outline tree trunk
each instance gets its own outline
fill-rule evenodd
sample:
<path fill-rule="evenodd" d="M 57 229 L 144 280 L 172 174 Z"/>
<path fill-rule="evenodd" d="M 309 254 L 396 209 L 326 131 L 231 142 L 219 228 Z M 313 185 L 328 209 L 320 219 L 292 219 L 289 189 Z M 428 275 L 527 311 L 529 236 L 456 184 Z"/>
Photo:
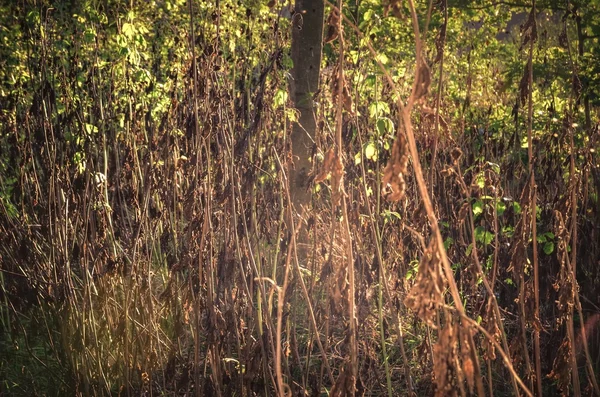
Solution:
<path fill-rule="evenodd" d="M 293 206 L 296 212 L 300 212 L 301 208 L 310 204 L 311 194 L 308 177 L 312 164 L 310 159 L 313 149 L 316 126 L 316 119 L 314 114 L 313 95 L 318 90 L 322 47 L 322 37 L 324 17 L 324 0 L 296 0 L 295 7 L 295 12 L 292 19 L 292 57 L 294 65 L 292 71 L 291 94 L 296 108 L 300 113 L 298 122 L 293 125 L 291 139 L 292 145 L 293 165 L 290 171 L 290 192 Z"/>

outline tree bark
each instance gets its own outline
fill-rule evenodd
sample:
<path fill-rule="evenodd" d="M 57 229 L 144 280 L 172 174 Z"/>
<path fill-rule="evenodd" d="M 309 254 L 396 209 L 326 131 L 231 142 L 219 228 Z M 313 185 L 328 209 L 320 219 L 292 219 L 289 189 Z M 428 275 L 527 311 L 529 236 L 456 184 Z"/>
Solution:
<path fill-rule="evenodd" d="M 300 212 L 301 208 L 310 204 L 311 194 L 309 183 L 309 175 L 312 166 L 311 157 L 313 150 L 316 127 L 316 120 L 314 112 L 313 95 L 318 91 L 322 48 L 322 40 L 324 16 L 324 0 L 296 0 L 295 7 L 295 12 L 292 18 L 292 58 L 294 65 L 292 71 L 291 93 L 294 104 L 299 113 L 299 121 L 294 123 L 291 136 L 293 164 L 290 170 L 290 192 L 293 206 L 296 212 Z"/>

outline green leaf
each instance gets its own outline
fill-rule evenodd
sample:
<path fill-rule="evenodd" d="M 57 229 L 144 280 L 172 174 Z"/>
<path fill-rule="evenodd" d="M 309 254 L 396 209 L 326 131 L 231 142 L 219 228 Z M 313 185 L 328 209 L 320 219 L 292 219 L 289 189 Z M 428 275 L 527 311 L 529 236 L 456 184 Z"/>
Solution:
<path fill-rule="evenodd" d="M 522 212 L 520 204 L 516 202 L 513 203 L 513 208 L 516 215 L 518 215 Z"/>
<path fill-rule="evenodd" d="M 376 125 L 378 134 L 381 136 L 388 134 L 393 134 L 395 129 L 392 120 L 386 117 L 382 117 L 377 120 L 377 121 Z"/>
<path fill-rule="evenodd" d="M 285 111 L 286 118 L 291 122 L 297 122 L 299 118 L 299 111 L 293 108 L 287 108 Z"/>
<path fill-rule="evenodd" d="M 419 263 L 417 260 L 412 260 L 409 265 L 410 267 L 407 272 L 405 276 L 406 280 L 409 280 L 415 277 L 418 271 L 418 267 Z"/>
<path fill-rule="evenodd" d="M 496 209 L 497 213 L 498 216 L 502 216 L 504 213 L 506 209 L 506 206 L 504 202 L 500 201 L 498 201 L 496 205 Z"/>
<path fill-rule="evenodd" d="M 131 38 L 133 37 L 136 32 L 135 28 L 132 24 L 128 23 L 124 23 L 122 27 L 122 32 L 126 37 Z"/>
<path fill-rule="evenodd" d="M 500 166 L 498 164 L 490 162 L 487 162 L 487 163 L 492 169 L 496 174 L 500 174 Z"/>
<path fill-rule="evenodd" d="M 550 242 L 546 242 L 543 247 L 543 250 L 546 255 L 550 255 L 554 252 L 554 248 L 555 248 L 554 242 L 548 241 Z"/>
<path fill-rule="evenodd" d="M 98 132 L 98 128 L 95 126 L 91 124 L 87 124 L 86 122 L 85 126 L 85 130 L 88 135 L 91 135 L 92 133 L 96 133 Z"/>
<path fill-rule="evenodd" d="M 389 114 L 390 112 L 389 105 L 385 102 L 379 101 L 375 101 L 369 105 L 369 114 L 371 118 L 376 118 L 381 116 L 385 114 Z"/>
<path fill-rule="evenodd" d="M 369 88 L 374 88 L 377 81 L 377 78 L 375 74 L 369 74 L 364 81 L 365 86 Z"/>
<path fill-rule="evenodd" d="M 478 200 L 473 204 L 472 209 L 473 213 L 476 217 L 482 214 L 483 212 L 483 207 L 484 205 L 482 201 L 480 200 Z"/>
<path fill-rule="evenodd" d="M 485 176 L 481 173 L 479 174 L 478 174 L 476 178 L 476 182 L 477 186 L 481 189 L 484 189 L 485 185 Z"/>
<path fill-rule="evenodd" d="M 444 247 L 446 250 L 454 243 L 454 239 L 450 237 L 448 237 L 444 242 Z"/>
<path fill-rule="evenodd" d="M 280 107 L 284 105 L 287 101 L 288 96 L 287 91 L 288 90 L 280 89 L 275 93 L 274 98 L 274 102 L 275 106 Z"/>
<path fill-rule="evenodd" d="M 118 46 L 123 48 L 127 47 L 127 40 L 125 36 L 121 34 L 116 35 L 116 39 Z"/>
<path fill-rule="evenodd" d="M 392 211 L 385 209 L 381 215 L 387 220 L 391 220 L 392 217 L 394 217 L 398 219 L 398 220 L 402 220 L 402 219 L 401 215 L 397 212 Z"/>
<path fill-rule="evenodd" d="M 365 148 L 365 156 L 367 159 L 371 159 L 375 161 L 377 160 L 377 149 L 374 143 L 372 142 L 371 142 L 367 144 Z"/>
<path fill-rule="evenodd" d="M 362 156 L 360 152 L 357 152 L 354 157 L 354 161 L 355 165 L 359 165 L 360 164 L 362 160 Z"/>
<path fill-rule="evenodd" d="M 389 58 L 384 54 L 382 53 L 378 55 L 378 59 L 381 64 L 385 65 L 389 62 Z"/>
<path fill-rule="evenodd" d="M 494 256 L 493 255 L 489 255 L 486 260 L 485 265 L 485 267 L 486 271 L 490 271 L 492 269 L 493 265 Z"/>
<path fill-rule="evenodd" d="M 89 28 L 85 30 L 84 34 L 84 38 L 85 42 L 90 43 L 94 42 L 94 41 L 96 37 L 96 32 L 91 28 Z"/>
<path fill-rule="evenodd" d="M 493 234 L 485 229 L 484 227 L 480 226 L 475 229 L 475 240 L 486 245 L 490 244 L 493 239 Z"/>

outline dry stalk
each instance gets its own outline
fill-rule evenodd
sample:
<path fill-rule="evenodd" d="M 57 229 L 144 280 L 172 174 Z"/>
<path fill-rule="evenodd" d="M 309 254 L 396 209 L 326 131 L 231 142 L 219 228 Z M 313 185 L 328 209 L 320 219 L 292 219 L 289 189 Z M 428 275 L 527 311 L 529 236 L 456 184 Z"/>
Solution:
<path fill-rule="evenodd" d="M 290 386 L 283 384 L 283 376 L 281 370 L 281 336 L 282 330 L 283 308 L 291 264 L 293 259 L 297 271 L 299 280 L 308 308 L 311 324 L 313 328 L 319 349 L 323 358 L 323 362 L 331 383 L 334 384 L 334 378 L 321 341 L 319 335 L 319 329 L 317 325 L 309 294 L 302 277 L 296 245 L 297 241 L 296 236 L 300 231 L 302 226 L 302 222 L 295 226 L 293 211 L 288 207 L 288 218 L 290 222 L 290 229 L 295 231 L 291 235 L 291 240 L 288 249 L 286 259 L 286 268 L 284 276 L 284 285 L 278 297 L 278 314 L 276 340 L 276 366 L 278 389 L 280 396 L 287 396 L 286 392 Z M 288 203 L 292 203 L 289 189 L 288 181 L 284 169 L 278 155 L 275 151 L 273 152 L 279 166 L 284 190 L 287 197 Z M 300 216 L 303 214 L 304 209 L 301 210 Z"/>
<path fill-rule="evenodd" d="M 408 149 L 413 160 L 413 166 L 418 188 L 430 225 L 433 236 L 432 242 L 435 246 L 436 251 L 439 255 L 445 277 L 457 311 L 466 318 L 465 312 L 444 245 L 438 223 L 423 175 L 415 139 L 411 118 L 411 112 L 414 105 L 426 92 L 430 79 L 428 68 L 422 57 L 422 45 L 419 30 L 418 19 L 413 0 L 408 0 L 415 39 L 416 55 L 415 77 L 412 88 L 411 94 L 407 100 L 405 105 L 400 98 L 397 102 L 398 111 L 408 142 Z M 399 91 L 387 70 L 377 57 L 377 53 L 371 45 L 370 40 L 366 39 L 357 26 L 344 15 L 343 20 L 352 27 L 358 36 L 364 40 L 375 61 L 394 91 Z M 517 376 L 509 359 L 504 361 L 513 376 Z M 530 390 L 521 383 L 519 378 L 519 382 L 527 395 L 531 395 Z M 505 352 L 500 347 L 501 355 L 506 356 Z M 330 6 L 335 8 L 336 6 L 327 1 Z M 399 128 L 399 137 L 402 135 Z"/>
<path fill-rule="evenodd" d="M 341 201 L 343 220 L 343 236 L 346 243 L 346 249 L 348 280 L 349 285 L 348 292 L 348 318 L 349 324 L 350 378 L 345 381 L 346 385 L 346 391 L 351 396 L 355 396 L 355 386 L 358 373 L 358 347 L 356 337 L 355 283 L 354 264 L 354 259 L 348 213 L 346 195 L 344 191 L 343 180 L 343 171 L 339 169 L 339 176 L 336 177 L 332 176 L 332 180 L 339 179 L 339 185 L 332 188 L 338 190 L 341 197 Z M 345 93 L 344 74 L 344 38 L 342 20 L 340 17 L 338 23 L 339 62 L 337 68 L 337 88 L 336 129 L 336 148 L 338 163 L 342 164 L 342 131 L 344 103 L 342 99 Z M 339 0 L 337 10 L 338 15 L 343 15 L 342 10 L 342 0 Z"/>

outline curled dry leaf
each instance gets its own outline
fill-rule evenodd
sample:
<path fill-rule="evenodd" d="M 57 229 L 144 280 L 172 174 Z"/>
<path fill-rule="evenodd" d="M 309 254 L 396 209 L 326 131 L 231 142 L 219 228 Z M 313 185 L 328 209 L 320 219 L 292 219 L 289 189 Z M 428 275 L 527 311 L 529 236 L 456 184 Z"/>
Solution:
<path fill-rule="evenodd" d="M 464 225 L 466 222 L 468 218 L 467 218 L 470 212 L 471 208 L 471 204 L 468 202 L 464 202 L 459 210 L 458 215 L 458 221 L 460 226 Z"/>
<path fill-rule="evenodd" d="M 327 34 L 324 40 L 324 43 L 328 43 L 334 41 L 339 35 L 339 24 L 340 20 L 339 15 L 337 8 L 332 8 L 331 12 L 326 22 L 327 26 Z"/>
<path fill-rule="evenodd" d="M 316 184 L 326 180 L 332 171 L 332 165 L 334 161 L 335 156 L 335 152 L 334 148 L 330 148 L 327 152 L 319 174 L 315 177 L 314 182 Z"/>
<path fill-rule="evenodd" d="M 573 278 L 573 273 L 569 271 L 567 266 L 568 256 L 567 242 L 570 238 L 570 234 L 565 224 L 561 211 L 555 211 L 556 227 L 555 227 L 558 244 L 558 253 L 561 269 L 559 276 L 553 287 L 558 293 L 558 297 L 557 304 L 559 312 L 559 316 L 557 316 L 557 325 L 561 324 L 567 319 L 575 304 L 575 281 Z"/>
<path fill-rule="evenodd" d="M 332 99 L 335 104 L 339 100 L 338 95 L 339 89 L 340 76 L 341 74 L 342 85 L 343 83 L 342 94 L 342 98 L 341 98 L 344 110 L 345 110 L 352 115 L 356 114 L 354 112 L 352 100 L 348 86 L 347 81 L 342 73 L 339 73 L 339 64 L 335 69 L 332 76 L 330 87 L 332 95 Z"/>
<path fill-rule="evenodd" d="M 332 197 L 332 201 L 334 205 L 338 205 L 340 203 L 343 192 L 343 167 L 340 155 L 338 153 L 334 160 L 331 176 Z"/>
<path fill-rule="evenodd" d="M 383 188 L 388 188 L 392 191 L 385 197 L 389 201 L 399 201 L 404 197 L 406 189 L 406 184 L 404 179 L 404 175 L 407 171 L 408 161 L 408 149 L 406 139 L 401 131 L 398 131 L 397 137 L 392 148 L 391 158 L 386 166 L 382 180 Z"/>
<path fill-rule="evenodd" d="M 568 336 L 565 336 L 558 350 L 554 361 L 552 370 L 550 374 L 548 374 L 548 378 L 555 380 L 562 396 L 569 396 L 569 386 L 571 382 L 571 367 L 572 357 L 571 353 L 572 351 L 571 346 L 572 342 Z"/>
<path fill-rule="evenodd" d="M 436 110 L 426 106 L 423 106 L 421 110 L 422 110 L 422 120 L 427 122 L 428 124 L 432 126 L 435 124 L 436 116 Z M 443 116 L 437 115 L 438 122 L 442 129 L 447 133 L 449 132 L 449 126 L 447 122 Z"/>
<path fill-rule="evenodd" d="M 492 298 L 490 297 L 487 303 L 486 312 L 483 321 L 483 325 L 486 330 L 489 334 L 495 341 L 499 342 L 501 338 L 501 332 L 498 325 L 498 320 L 494 312 Z M 495 344 L 487 338 L 483 338 L 483 345 L 485 352 L 484 357 L 489 360 L 496 360 Z"/>
<path fill-rule="evenodd" d="M 315 177 L 314 182 L 318 183 L 322 182 L 331 176 L 332 200 L 334 205 L 339 204 L 342 192 L 343 172 L 343 166 L 341 158 L 334 148 L 331 148 L 326 154 L 324 162 L 318 175 Z"/>
<path fill-rule="evenodd" d="M 443 23 L 440 28 L 438 35 L 436 38 L 435 43 L 436 49 L 437 51 L 436 56 L 433 62 L 435 64 L 441 61 L 443 54 L 444 49 L 444 45 L 446 40 L 447 24 Z"/>
<path fill-rule="evenodd" d="M 390 11 L 391 11 L 394 16 L 400 19 L 404 19 L 404 15 L 402 7 L 402 0 L 387 0 L 384 4 L 384 16 L 388 18 Z"/>
<path fill-rule="evenodd" d="M 297 12 L 292 15 L 292 25 L 295 29 L 300 30 L 302 30 L 304 21 L 303 18 L 302 13 Z"/>
<path fill-rule="evenodd" d="M 355 395 L 355 391 L 356 377 L 352 376 L 352 371 L 349 369 L 350 363 L 347 363 L 336 380 L 333 386 L 330 391 L 329 396 L 334 397 L 343 397 L 353 395 Z"/>
<path fill-rule="evenodd" d="M 522 25 L 520 29 L 522 37 L 521 49 L 531 41 L 535 42 L 537 39 L 537 26 L 535 18 L 534 10 L 533 7 L 529 14 L 527 21 Z"/>
<path fill-rule="evenodd" d="M 409 292 L 405 300 L 405 305 L 415 312 L 426 323 L 434 329 L 436 326 L 435 322 L 436 308 L 438 305 L 443 304 L 443 299 L 442 292 L 445 288 L 445 281 L 442 274 L 441 260 L 433 238 L 420 260 L 417 274 L 414 285 Z"/>
<path fill-rule="evenodd" d="M 532 66 L 531 61 L 530 59 L 527 64 L 519 85 L 519 96 L 521 105 L 523 106 L 529 95 L 530 90 L 529 71 Z"/>
<path fill-rule="evenodd" d="M 463 155 L 463 153 L 460 148 L 456 147 L 453 150 L 452 148 L 451 157 L 454 165 L 457 165 Z"/>
<path fill-rule="evenodd" d="M 439 331 L 438 340 L 433 349 L 434 357 L 434 369 L 436 388 L 435 396 L 439 397 L 456 395 L 456 389 L 454 383 L 455 376 L 454 363 L 455 352 L 457 344 L 457 339 L 454 328 L 450 321 Z"/>
<path fill-rule="evenodd" d="M 467 384 L 471 393 L 473 393 L 475 382 L 476 372 L 475 363 L 473 359 L 473 350 L 471 349 L 471 345 L 470 340 L 472 336 L 471 331 L 468 327 L 464 325 L 459 325 L 460 341 L 460 351 L 462 363 L 462 369 L 464 374 L 466 378 Z"/>
<path fill-rule="evenodd" d="M 419 100 L 428 94 L 429 87 L 431 82 L 431 73 L 429 67 L 423 58 L 420 64 L 418 72 L 418 79 L 416 88 L 415 93 L 415 100 Z"/>

